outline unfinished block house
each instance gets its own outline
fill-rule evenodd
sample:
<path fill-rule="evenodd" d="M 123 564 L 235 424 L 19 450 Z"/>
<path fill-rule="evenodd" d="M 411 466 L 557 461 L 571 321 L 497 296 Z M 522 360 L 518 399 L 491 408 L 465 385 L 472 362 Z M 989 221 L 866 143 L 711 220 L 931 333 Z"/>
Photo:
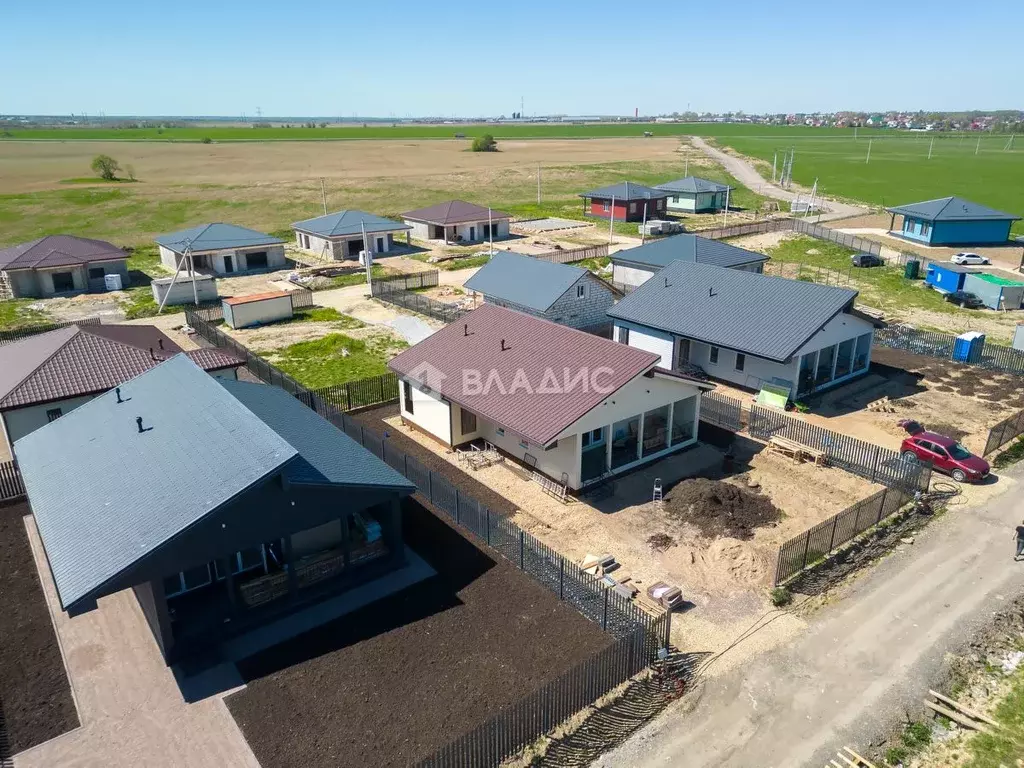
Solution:
<path fill-rule="evenodd" d="M 189 253 L 196 272 L 205 274 L 224 275 L 239 273 L 271 271 L 286 268 L 284 241 L 276 237 L 244 227 L 223 223 L 212 223 L 156 237 L 162 264 L 170 270 L 177 270 L 184 254 Z"/>
<path fill-rule="evenodd" d="M 396 235 L 409 234 L 411 226 L 359 210 L 343 210 L 323 216 L 294 223 L 292 227 L 295 232 L 298 248 L 312 252 L 321 258 L 331 260 L 357 260 L 361 250 L 369 250 L 378 255 L 387 253 L 394 248 Z"/>
<path fill-rule="evenodd" d="M 126 263 L 127 253 L 108 242 L 67 235 L 52 235 L 0 250 L 0 298 L 40 298 L 90 291 L 97 292 L 128 287 L 130 282 Z M 118 276 L 112 285 L 108 286 L 108 276 Z"/>
<path fill-rule="evenodd" d="M 442 241 L 446 243 L 474 243 L 509 238 L 510 214 L 480 206 L 475 204 L 459 200 L 453 200 L 403 213 L 402 217 L 406 225 L 410 226 L 412 237 L 427 241 Z"/>

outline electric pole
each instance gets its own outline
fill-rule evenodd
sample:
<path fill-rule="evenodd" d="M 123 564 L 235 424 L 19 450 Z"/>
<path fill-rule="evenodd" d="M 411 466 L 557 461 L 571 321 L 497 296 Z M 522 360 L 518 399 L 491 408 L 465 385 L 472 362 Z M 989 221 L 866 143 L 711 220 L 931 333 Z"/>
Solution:
<path fill-rule="evenodd" d="M 326 216 L 328 211 L 327 202 L 325 185 L 325 181 L 324 177 L 320 177 L 321 190 L 322 194 L 322 198 L 323 212 Z"/>

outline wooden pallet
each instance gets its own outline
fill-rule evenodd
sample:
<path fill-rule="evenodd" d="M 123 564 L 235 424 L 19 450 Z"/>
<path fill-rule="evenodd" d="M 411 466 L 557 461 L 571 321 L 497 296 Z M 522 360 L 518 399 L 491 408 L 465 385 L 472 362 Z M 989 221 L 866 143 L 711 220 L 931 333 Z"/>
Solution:
<path fill-rule="evenodd" d="M 827 455 L 822 451 L 814 449 L 792 440 L 778 436 L 772 436 L 769 441 L 769 447 L 774 451 L 790 457 L 796 462 L 810 461 L 819 466 L 827 465 Z"/>
<path fill-rule="evenodd" d="M 837 759 L 832 759 L 826 764 L 825 768 L 877 768 L 877 766 L 859 754 L 849 746 L 845 746 L 837 754 Z"/>
<path fill-rule="evenodd" d="M 928 699 L 923 700 L 924 705 L 936 713 L 944 716 L 966 728 L 988 734 L 992 733 L 992 727 L 999 728 L 998 722 L 959 703 L 953 699 L 945 696 L 933 690 L 929 690 L 930 695 L 935 701 Z"/>

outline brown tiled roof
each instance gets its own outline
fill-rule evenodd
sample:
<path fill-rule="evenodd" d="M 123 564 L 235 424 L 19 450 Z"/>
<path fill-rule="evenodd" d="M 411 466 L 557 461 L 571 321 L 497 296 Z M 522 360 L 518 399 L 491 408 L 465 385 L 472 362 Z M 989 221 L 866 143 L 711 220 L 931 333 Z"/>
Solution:
<path fill-rule="evenodd" d="M 0 348 L 0 408 L 6 409 L 105 391 L 143 373 L 159 363 L 181 352 L 181 348 L 154 326 L 101 325 L 97 326 L 73 326 L 26 338 Z M 208 371 L 240 366 L 244 361 L 226 350 L 201 349 L 186 353 L 198 365 Z"/>
<path fill-rule="evenodd" d="M 109 242 L 67 235 L 52 235 L 0 250 L 0 269 L 10 270 L 83 264 L 96 261 L 106 261 L 127 258 L 127 254 Z"/>
<path fill-rule="evenodd" d="M 485 304 L 395 357 L 388 365 L 400 375 L 423 381 L 444 397 L 538 445 L 546 445 L 568 427 L 631 380 L 655 367 L 658 355 L 495 305 Z M 473 377 L 479 370 L 482 385 L 494 371 L 506 390 L 504 395 L 493 385 L 488 391 L 473 393 L 463 386 L 464 372 Z M 570 379 L 585 369 L 588 373 L 588 385 L 544 394 L 537 389 L 563 389 L 567 368 Z M 596 391 L 589 384 L 589 374 L 603 367 L 596 380 L 603 391 Z M 514 386 L 519 371 L 533 391 Z M 559 387 L 552 387 L 546 371 L 550 370 Z"/>
<path fill-rule="evenodd" d="M 416 221 L 420 221 L 438 225 L 456 224 L 465 222 L 486 221 L 488 217 L 488 208 L 460 200 L 454 200 L 403 213 L 401 218 Z M 491 209 L 490 217 L 495 220 L 512 218 L 510 214 Z"/>
<path fill-rule="evenodd" d="M 264 300 L 290 296 L 292 292 L 286 291 L 273 291 L 242 296 L 225 298 L 223 301 L 232 306 Z"/>

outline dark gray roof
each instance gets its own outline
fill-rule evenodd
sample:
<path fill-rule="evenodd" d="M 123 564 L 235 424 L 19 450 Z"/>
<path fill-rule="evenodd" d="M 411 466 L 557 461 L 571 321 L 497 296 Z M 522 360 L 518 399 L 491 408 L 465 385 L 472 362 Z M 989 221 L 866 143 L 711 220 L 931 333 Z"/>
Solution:
<path fill-rule="evenodd" d="M 359 210 L 343 210 L 323 216 L 297 222 L 292 225 L 294 229 L 307 233 L 327 237 L 332 237 L 354 235 L 359 235 L 364 231 L 370 233 L 412 229 L 408 225 Z"/>
<path fill-rule="evenodd" d="M 657 189 L 663 190 L 674 193 L 692 194 L 705 193 L 724 192 L 734 188 L 727 185 L 693 176 L 687 176 L 687 177 L 657 185 Z"/>
<path fill-rule="evenodd" d="M 640 246 L 616 252 L 611 257 L 612 261 L 618 263 L 629 263 L 660 268 L 666 266 L 674 261 L 682 261 L 700 263 L 723 267 L 735 267 L 747 264 L 768 261 L 769 257 L 763 254 L 743 249 L 725 242 L 703 238 L 692 234 L 679 234 L 671 237 L 655 240 Z"/>
<path fill-rule="evenodd" d="M 512 218 L 510 214 L 481 206 L 461 200 L 453 200 L 406 212 L 402 214 L 403 219 L 440 225 L 448 225 L 468 222 L 485 221 L 489 218 L 494 221 Z"/>
<path fill-rule="evenodd" d="M 223 386 L 181 354 L 122 385 L 119 404 L 116 392 L 108 392 L 15 442 L 14 449 L 63 608 L 87 598 L 142 558 L 245 491 L 278 472 L 284 472 L 292 482 L 374 484 L 412 489 L 406 480 L 290 396 L 252 390 L 263 385 Z M 140 434 L 135 419 L 141 415 L 145 431 Z M 342 459 L 350 470 L 342 472 Z"/>
<path fill-rule="evenodd" d="M 649 187 L 632 182 L 626 181 L 582 193 L 578 196 L 586 198 L 609 199 L 613 197 L 617 200 L 628 201 L 646 199 L 658 199 L 668 197 L 669 193 L 663 190 Z"/>
<path fill-rule="evenodd" d="M 411 493 L 415 492 L 415 486 L 397 471 L 364 448 L 342 431 L 304 405 L 296 398 L 278 387 L 250 382 L 219 379 L 219 383 L 241 403 L 298 451 L 299 456 L 285 467 L 285 474 L 292 483 L 333 484 L 360 486 L 389 487 Z"/>
<path fill-rule="evenodd" d="M 833 317 L 853 301 L 858 292 L 852 290 L 713 266 L 677 261 L 660 271 L 608 311 L 611 317 L 784 363 Z"/>
<path fill-rule="evenodd" d="M 482 293 L 486 296 L 517 304 L 543 313 L 576 282 L 588 272 L 584 269 L 566 264 L 559 264 L 512 252 L 498 252 L 465 283 L 465 288 Z"/>
<path fill-rule="evenodd" d="M 928 221 L 961 221 L 984 220 L 1020 220 L 1020 216 L 996 210 L 955 196 L 951 196 L 912 204 L 887 208 L 889 212 L 906 215 Z"/>
<path fill-rule="evenodd" d="M 183 253 L 190 240 L 192 252 L 211 251 L 230 248 L 283 244 L 281 239 L 247 228 L 227 223 L 211 223 L 160 236 L 154 239 L 157 243 L 177 253 Z"/>
<path fill-rule="evenodd" d="M 126 259 L 128 254 L 108 242 L 68 235 L 51 235 L 0 250 L 0 269 L 11 271 L 21 269 L 75 265 L 96 262 Z"/>

